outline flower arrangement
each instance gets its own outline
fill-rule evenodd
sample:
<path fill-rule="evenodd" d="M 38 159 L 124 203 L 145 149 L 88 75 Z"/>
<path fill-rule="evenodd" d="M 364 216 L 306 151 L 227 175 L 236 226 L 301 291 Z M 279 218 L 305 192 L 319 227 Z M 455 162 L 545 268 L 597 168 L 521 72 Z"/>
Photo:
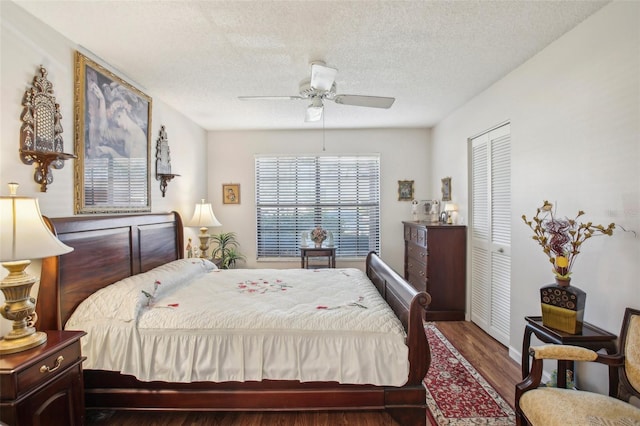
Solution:
<path fill-rule="evenodd" d="M 315 243 L 322 243 L 327 237 L 327 231 L 325 230 L 321 227 L 320 226 L 316 226 L 311 232 L 311 240 Z"/>
<path fill-rule="evenodd" d="M 612 223 L 606 227 L 599 225 L 595 225 L 591 222 L 580 223 L 576 220 L 586 213 L 580 209 L 574 219 L 562 219 L 555 216 L 552 204 L 545 200 L 542 207 L 537 208 L 536 214 L 530 222 L 524 214 L 522 220 L 533 230 L 534 234 L 532 238 L 542 247 L 544 252 L 548 257 L 553 266 L 552 270 L 559 280 L 569 280 L 573 265 L 584 241 L 596 235 L 606 235 L 611 236 L 616 225 Z"/>

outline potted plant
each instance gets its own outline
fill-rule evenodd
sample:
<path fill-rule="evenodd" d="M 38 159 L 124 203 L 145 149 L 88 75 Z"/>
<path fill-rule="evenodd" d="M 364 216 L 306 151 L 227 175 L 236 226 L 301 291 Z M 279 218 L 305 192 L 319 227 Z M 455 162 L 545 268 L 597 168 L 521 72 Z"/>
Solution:
<path fill-rule="evenodd" d="M 239 244 L 236 238 L 236 234 L 233 232 L 222 233 L 211 235 L 211 241 L 217 243 L 217 247 L 212 252 L 211 256 L 213 261 L 218 265 L 220 269 L 228 269 L 233 268 L 238 260 L 245 260 L 245 256 L 238 251 Z"/>

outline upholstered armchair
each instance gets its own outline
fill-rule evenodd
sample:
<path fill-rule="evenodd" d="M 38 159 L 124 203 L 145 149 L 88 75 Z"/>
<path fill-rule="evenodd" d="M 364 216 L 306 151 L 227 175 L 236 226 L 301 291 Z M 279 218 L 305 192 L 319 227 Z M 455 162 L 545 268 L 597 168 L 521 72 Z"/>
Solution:
<path fill-rule="evenodd" d="M 516 385 L 516 419 L 518 425 L 548 426 L 561 425 L 578 425 L 601 426 L 618 425 L 623 426 L 640 425 L 640 409 L 627 401 L 633 396 L 640 399 L 640 310 L 626 308 L 620 335 L 618 355 L 604 355 L 585 348 L 565 345 L 546 345 L 530 348 L 530 354 L 533 358 L 530 374 L 520 383 Z M 568 389 L 562 389 L 540 386 L 544 359 L 596 362 L 617 369 L 619 382 L 618 389 L 609 392 L 616 398 L 597 393 Z"/>

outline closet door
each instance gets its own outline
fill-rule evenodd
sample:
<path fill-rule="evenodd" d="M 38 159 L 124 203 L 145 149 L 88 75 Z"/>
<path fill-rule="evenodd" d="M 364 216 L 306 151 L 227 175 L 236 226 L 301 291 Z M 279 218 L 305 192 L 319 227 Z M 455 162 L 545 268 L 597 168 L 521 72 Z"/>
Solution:
<path fill-rule="evenodd" d="M 510 125 L 506 124 L 473 138 L 470 142 L 471 158 L 471 219 L 470 223 L 471 239 L 471 320 L 501 343 L 508 345 L 510 320 L 510 227 L 511 209 L 510 162 Z"/>

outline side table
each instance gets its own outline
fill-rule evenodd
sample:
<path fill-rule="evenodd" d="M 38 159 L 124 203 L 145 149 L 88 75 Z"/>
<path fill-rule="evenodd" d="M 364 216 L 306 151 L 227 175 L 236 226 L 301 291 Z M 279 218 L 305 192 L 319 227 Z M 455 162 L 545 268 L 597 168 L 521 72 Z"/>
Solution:
<path fill-rule="evenodd" d="M 522 379 L 526 378 L 529 373 L 529 365 L 530 361 L 529 352 L 530 342 L 532 332 L 541 341 L 545 343 L 561 344 L 578 346 L 597 351 L 604 348 L 609 355 L 617 353 L 617 348 L 615 342 L 617 336 L 586 322 L 583 323 L 582 333 L 574 335 L 553 329 L 544 325 L 541 316 L 527 316 L 525 319 L 527 323 L 525 327 L 522 350 Z M 566 374 L 567 370 L 573 370 L 573 361 L 559 360 L 557 370 L 557 384 L 558 388 L 566 388 Z M 609 367 L 609 392 L 610 396 L 615 396 L 618 384 L 617 370 L 613 367 Z"/>
<path fill-rule="evenodd" d="M 46 331 L 47 343 L 24 351 L 0 356 L 0 424 L 17 425 L 60 425 L 79 426 L 84 424 L 84 393 L 82 363 L 85 359 L 81 353 L 80 338 L 87 333 L 80 331 Z"/>
<path fill-rule="evenodd" d="M 310 266 L 309 262 L 309 258 L 316 257 L 326 257 L 328 262 L 326 267 L 331 268 L 335 268 L 336 252 L 336 247 L 300 247 L 301 259 L 301 268 L 306 269 Z M 311 265 L 311 266 L 315 267 L 317 265 Z"/>

